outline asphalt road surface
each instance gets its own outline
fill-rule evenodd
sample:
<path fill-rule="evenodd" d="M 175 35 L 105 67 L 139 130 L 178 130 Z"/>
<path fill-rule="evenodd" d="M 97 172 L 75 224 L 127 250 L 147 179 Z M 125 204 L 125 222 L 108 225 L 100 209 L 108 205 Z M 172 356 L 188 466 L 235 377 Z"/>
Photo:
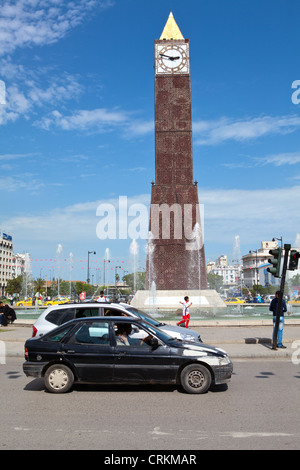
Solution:
<path fill-rule="evenodd" d="M 177 451 L 211 449 L 300 449 L 300 367 L 287 360 L 234 362 L 234 374 L 228 386 L 216 387 L 204 395 L 196 396 L 178 392 L 174 387 L 130 387 L 77 385 L 71 393 L 60 395 L 46 393 L 41 379 L 26 378 L 22 370 L 23 358 L 8 358 L 5 365 L 0 365 L 1 403 L 0 412 L 0 450 L 37 449 L 86 449 L 105 450 L 104 454 L 111 455 L 110 450 L 172 450 Z"/>

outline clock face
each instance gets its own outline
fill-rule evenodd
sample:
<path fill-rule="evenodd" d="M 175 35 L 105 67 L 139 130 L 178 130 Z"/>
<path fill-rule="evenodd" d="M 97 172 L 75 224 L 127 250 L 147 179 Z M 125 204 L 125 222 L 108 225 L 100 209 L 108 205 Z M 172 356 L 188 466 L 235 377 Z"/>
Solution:
<path fill-rule="evenodd" d="M 189 55 L 188 44 L 168 44 L 164 45 L 158 44 L 156 46 L 156 74 L 189 74 Z"/>

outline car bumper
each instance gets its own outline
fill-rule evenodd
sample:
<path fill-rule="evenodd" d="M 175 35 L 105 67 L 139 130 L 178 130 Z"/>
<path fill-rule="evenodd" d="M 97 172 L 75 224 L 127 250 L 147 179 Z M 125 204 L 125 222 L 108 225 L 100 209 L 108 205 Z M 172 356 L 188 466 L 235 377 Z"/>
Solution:
<path fill-rule="evenodd" d="M 233 366 L 232 362 L 231 362 L 226 365 L 213 367 L 214 377 L 214 383 L 217 385 L 227 383 L 230 381 L 232 374 L 233 370 Z"/>
<path fill-rule="evenodd" d="M 43 370 L 45 366 L 48 363 L 39 362 L 41 363 L 30 362 L 26 361 L 28 362 L 23 363 L 23 372 L 24 372 L 26 376 L 35 377 L 42 377 L 43 375 Z"/>

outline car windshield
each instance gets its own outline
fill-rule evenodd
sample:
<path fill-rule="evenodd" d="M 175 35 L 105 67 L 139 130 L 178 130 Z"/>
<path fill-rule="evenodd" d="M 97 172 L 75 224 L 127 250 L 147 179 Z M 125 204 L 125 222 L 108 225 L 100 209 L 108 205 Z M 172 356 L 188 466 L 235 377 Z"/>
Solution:
<path fill-rule="evenodd" d="M 147 321 L 145 317 L 146 322 L 141 322 L 141 325 L 146 328 L 149 332 L 157 337 L 166 343 L 175 342 L 181 342 L 181 340 L 179 340 L 170 336 L 162 330 L 154 326 Z"/>
<path fill-rule="evenodd" d="M 126 310 L 136 316 L 146 321 L 155 327 L 157 327 L 163 325 L 163 323 L 159 322 L 148 314 L 147 315 L 142 311 L 138 309 L 131 307 L 127 307 Z"/>

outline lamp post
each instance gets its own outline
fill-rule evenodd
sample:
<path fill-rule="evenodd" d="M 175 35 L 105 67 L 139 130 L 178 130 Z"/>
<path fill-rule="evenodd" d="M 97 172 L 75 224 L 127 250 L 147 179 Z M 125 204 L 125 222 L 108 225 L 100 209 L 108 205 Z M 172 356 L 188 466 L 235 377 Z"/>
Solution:
<path fill-rule="evenodd" d="M 104 261 L 104 294 L 106 289 L 106 295 L 107 293 L 106 285 L 105 274 L 105 263 L 110 263 L 110 260 L 108 259 L 104 260 L 106 259 L 102 260 Z"/>
<path fill-rule="evenodd" d="M 282 236 L 279 238 L 273 237 L 272 240 L 273 241 L 277 240 L 281 242 L 281 249 L 283 244 L 283 240 Z"/>
<path fill-rule="evenodd" d="M 258 250 L 251 250 L 249 251 L 250 255 L 252 253 L 256 253 L 256 268 L 255 266 L 256 273 L 256 277 L 255 275 L 256 281 L 256 293 L 258 297 L 258 259 L 257 254 L 258 256 Z"/>
<path fill-rule="evenodd" d="M 87 270 L 87 283 L 88 285 L 90 281 L 89 274 L 89 255 L 92 254 L 96 255 L 96 252 L 94 251 L 88 251 L 88 255 Z"/>
<path fill-rule="evenodd" d="M 120 268 L 121 270 L 121 266 L 115 266 L 115 288 L 116 286 L 116 281 L 117 269 Z"/>

